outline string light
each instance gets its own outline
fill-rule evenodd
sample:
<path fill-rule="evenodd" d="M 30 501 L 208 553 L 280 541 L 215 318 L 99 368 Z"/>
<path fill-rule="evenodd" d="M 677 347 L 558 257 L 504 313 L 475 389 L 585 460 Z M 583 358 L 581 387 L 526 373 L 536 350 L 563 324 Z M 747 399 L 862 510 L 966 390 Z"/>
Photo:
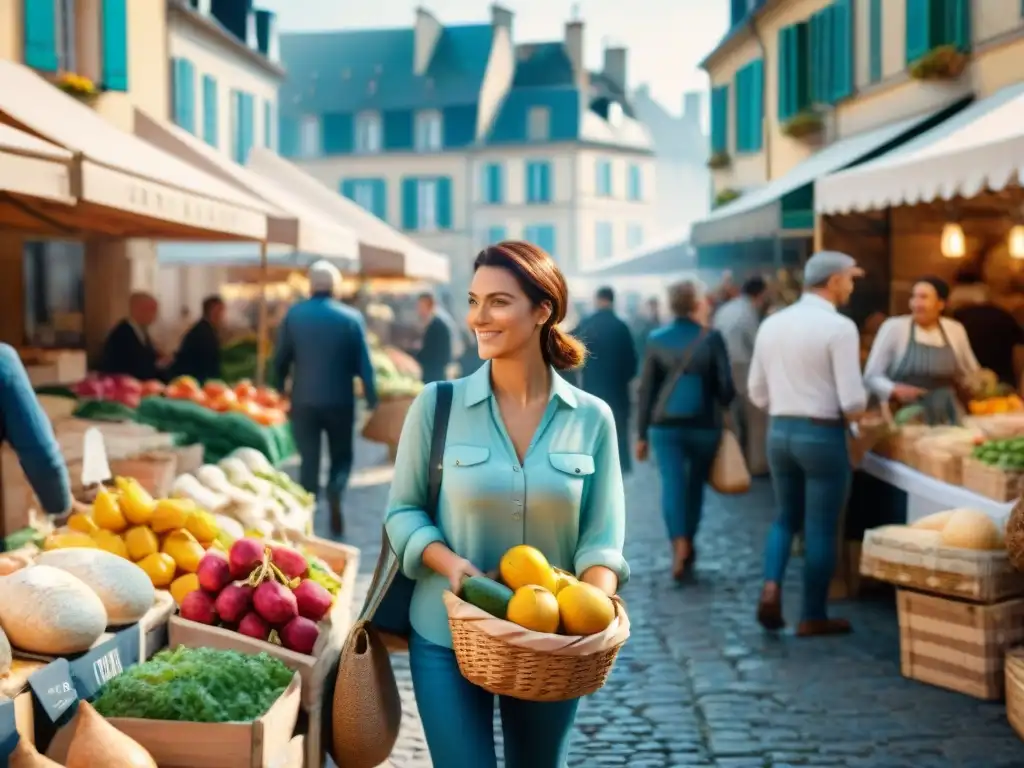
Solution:
<path fill-rule="evenodd" d="M 961 225 L 955 222 L 947 222 L 943 227 L 941 239 L 941 251 L 943 256 L 953 259 L 962 258 L 966 255 L 966 240 L 964 231 Z"/>

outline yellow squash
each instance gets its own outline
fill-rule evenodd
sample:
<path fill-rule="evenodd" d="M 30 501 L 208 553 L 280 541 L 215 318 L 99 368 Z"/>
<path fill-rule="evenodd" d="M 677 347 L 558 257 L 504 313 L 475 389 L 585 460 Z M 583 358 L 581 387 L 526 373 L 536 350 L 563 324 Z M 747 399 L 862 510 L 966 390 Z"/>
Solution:
<path fill-rule="evenodd" d="M 193 573 L 197 570 L 200 561 L 205 554 L 205 550 L 192 534 L 186 530 L 182 529 L 171 532 L 165 537 L 162 548 L 162 552 L 171 556 L 179 569 L 184 572 Z"/>
<path fill-rule="evenodd" d="M 172 583 L 176 569 L 176 564 L 173 558 L 165 553 L 154 553 L 140 560 L 137 564 L 150 578 L 154 586 L 158 588 L 166 588 Z"/>
<path fill-rule="evenodd" d="M 67 525 L 71 530 L 87 534 L 93 534 L 99 529 L 94 520 L 89 515 L 80 513 L 74 513 L 69 517 Z"/>
<path fill-rule="evenodd" d="M 44 551 L 69 548 L 97 548 L 96 542 L 87 534 L 63 528 L 55 531 L 45 538 L 42 547 Z"/>
<path fill-rule="evenodd" d="M 126 559 L 129 559 L 129 553 L 124 539 L 119 535 L 115 533 L 101 529 L 90 535 L 98 548 Z"/>
<path fill-rule="evenodd" d="M 134 525 L 148 524 L 154 512 L 155 503 L 151 495 L 133 478 L 117 477 L 115 483 L 121 492 L 121 507 L 127 520 Z"/>
<path fill-rule="evenodd" d="M 196 510 L 187 515 L 185 523 L 185 529 L 189 531 L 199 542 L 208 545 L 216 539 L 219 533 L 219 527 L 213 515 L 202 510 Z"/>
<path fill-rule="evenodd" d="M 102 529 L 119 533 L 128 527 L 128 522 L 120 506 L 118 498 L 114 493 L 104 488 L 100 488 L 93 503 L 93 510 L 92 517 L 97 526 Z"/>
<path fill-rule="evenodd" d="M 124 534 L 124 538 L 129 556 L 133 561 L 138 561 L 159 551 L 159 541 L 155 533 L 148 526 L 137 526 L 130 529 Z"/>
<path fill-rule="evenodd" d="M 187 499 L 162 499 L 157 502 L 149 524 L 154 531 L 159 534 L 165 533 L 175 530 L 185 528 L 188 516 L 197 509 L 195 503 Z"/>

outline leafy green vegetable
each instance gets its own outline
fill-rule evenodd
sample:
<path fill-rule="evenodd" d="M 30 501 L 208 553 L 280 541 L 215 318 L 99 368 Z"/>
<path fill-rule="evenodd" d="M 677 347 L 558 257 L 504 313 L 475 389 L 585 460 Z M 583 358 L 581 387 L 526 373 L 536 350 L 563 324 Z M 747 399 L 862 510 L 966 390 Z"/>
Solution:
<path fill-rule="evenodd" d="M 158 720 L 217 723 L 226 722 L 251 722 L 266 713 L 291 682 L 293 674 L 282 662 L 266 654 L 248 655 L 236 651 L 180 647 L 161 651 L 150 660 L 126 670 L 103 687 L 94 703 L 96 710 L 105 717 L 125 717 Z"/>

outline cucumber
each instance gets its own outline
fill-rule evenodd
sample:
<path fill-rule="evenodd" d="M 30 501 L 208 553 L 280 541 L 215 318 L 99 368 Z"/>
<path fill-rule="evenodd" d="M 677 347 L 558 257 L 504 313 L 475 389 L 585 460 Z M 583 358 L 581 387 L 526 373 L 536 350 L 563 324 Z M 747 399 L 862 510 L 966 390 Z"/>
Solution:
<path fill-rule="evenodd" d="M 462 584 L 462 597 L 468 602 L 493 616 L 502 619 L 506 619 L 508 605 L 513 596 L 512 590 L 492 579 L 482 576 L 474 576 L 465 580 Z"/>

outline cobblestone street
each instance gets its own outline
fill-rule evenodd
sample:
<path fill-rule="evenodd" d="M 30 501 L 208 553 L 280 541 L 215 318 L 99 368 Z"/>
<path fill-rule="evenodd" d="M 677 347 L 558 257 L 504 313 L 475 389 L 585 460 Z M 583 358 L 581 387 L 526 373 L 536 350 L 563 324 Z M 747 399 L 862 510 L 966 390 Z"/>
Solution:
<path fill-rule="evenodd" d="M 788 765 L 861 768 L 997 768 L 1024 765 L 1024 746 L 1007 724 L 1003 704 L 992 704 L 903 679 L 899 672 L 899 645 L 894 603 L 889 597 L 835 606 L 835 613 L 853 620 L 856 634 L 843 638 L 798 640 L 790 634 L 773 640 L 762 633 L 753 618 L 760 578 L 762 544 L 771 516 L 771 489 L 762 481 L 749 496 L 733 500 L 709 498 L 698 546 L 697 583 L 678 588 L 667 575 L 670 560 L 657 505 L 658 483 L 651 465 L 642 465 L 628 482 L 629 522 L 626 552 L 634 574 L 622 594 L 629 607 L 633 632 L 606 687 L 582 704 L 570 766 L 777 768 Z M 384 450 L 361 442 L 358 466 L 345 504 L 349 540 L 363 549 L 359 602 L 379 546 L 380 521 L 390 477 Z M 407 703 L 401 739 L 391 761 L 395 768 L 430 766 L 415 710 L 404 657 L 397 657 L 396 668 Z M 790 569 L 788 619 L 795 624 L 801 562 L 795 559 Z"/>

